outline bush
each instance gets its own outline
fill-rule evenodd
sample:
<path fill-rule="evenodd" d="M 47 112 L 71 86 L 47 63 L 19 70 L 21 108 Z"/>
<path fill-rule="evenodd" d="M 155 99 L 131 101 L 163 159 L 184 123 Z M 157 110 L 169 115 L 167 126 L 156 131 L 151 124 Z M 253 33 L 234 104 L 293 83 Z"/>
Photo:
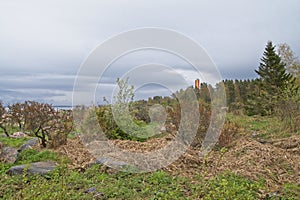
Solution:
<path fill-rule="evenodd" d="M 276 111 L 278 117 L 279 115 L 280 120 L 282 120 L 284 125 L 284 129 L 292 132 L 296 132 L 300 130 L 300 92 L 299 94 L 291 97 L 287 97 L 282 100 L 278 102 L 278 105 Z"/>
<path fill-rule="evenodd" d="M 128 134 L 121 129 L 117 124 L 114 119 L 111 107 L 109 106 L 99 106 L 96 110 L 97 115 L 99 124 L 103 132 L 108 139 L 114 139 L 131 140 L 133 137 Z"/>
<path fill-rule="evenodd" d="M 9 138 L 9 130 L 16 130 L 26 132 L 30 135 L 39 138 L 43 147 L 46 147 L 47 143 L 52 147 L 56 147 L 66 143 L 67 136 L 73 129 L 73 124 L 72 113 L 68 111 L 56 111 L 50 104 L 46 104 L 33 101 L 26 101 L 23 103 L 17 103 L 9 106 L 7 111 L 0 103 L 0 129 L 1 127 Z"/>
<path fill-rule="evenodd" d="M 239 131 L 239 127 L 236 123 L 229 121 L 227 121 L 225 122 L 220 135 L 219 138 L 217 146 L 220 147 L 229 147 L 232 143 L 236 139 L 238 131 Z"/>

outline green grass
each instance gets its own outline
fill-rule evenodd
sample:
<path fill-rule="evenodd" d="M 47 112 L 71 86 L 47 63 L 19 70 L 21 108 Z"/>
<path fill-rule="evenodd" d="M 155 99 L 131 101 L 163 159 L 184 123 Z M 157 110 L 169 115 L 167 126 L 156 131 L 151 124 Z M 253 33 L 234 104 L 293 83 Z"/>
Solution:
<path fill-rule="evenodd" d="M 20 196 L 24 199 L 93 199 L 93 194 L 87 194 L 83 192 L 91 187 L 95 187 L 97 191 L 102 193 L 106 199 L 185 199 L 185 195 L 181 185 L 179 185 L 178 179 L 171 176 L 162 171 L 158 171 L 153 173 L 141 174 L 133 174 L 120 172 L 116 174 L 107 174 L 99 171 L 98 167 L 95 166 L 82 173 L 70 170 L 68 171 L 63 168 L 58 169 L 47 178 L 40 176 L 23 177 L 21 176 L 13 176 L 9 178 L 4 174 L 1 175 L 0 191 L 0 198 L 6 199 L 10 198 L 14 199 Z M 4 193 L 3 189 L 7 189 Z"/>
<path fill-rule="evenodd" d="M 201 175 L 190 178 L 178 176 L 172 176 L 161 170 L 150 173 L 138 174 L 121 172 L 109 174 L 99 170 L 99 165 L 95 165 L 83 172 L 79 172 L 75 170 L 67 170 L 65 164 L 61 163 L 61 165 L 52 173 L 45 176 L 35 175 L 37 176 L 16 175 L 10 176 L 5 173 L 11 165 L 0 164 L 0 199 L 17 199 L 21 197 L 24 199 L 94 199 L 94 193 L 84 193 L 88 189 L 94 187 L 97 191 L 103 195 L 103 199 L 198 199 L 259 199 L 259 191 L 266 190 L 263 181 L 253 181 L 247 178 L 228 172 L 217 175 L 208 180 L 202 178 Z M 293 184 L 286 184 L 280 193 L 280 199 L 297 199 L 299 196 L 299 185 Z M 267 197 L 267 199 L 279 199 L 279 196 Z"/>
<path fill-rule="evenodd" d="M 21 146 L 23 144 L 28 140 L 32 138 L 12 138 L 4 137 L 0 137 L 0 142 L 8 146 L 12 147 L 17 148 Z"/>
<path fill-rule="evenodd" d="M 298 183 L 299 184 L 293 183 L 288 183 L 283 186 L 283 188 L 282 192 L 284 196 L 284 198 L 289 199 L 297 199 L 294 197 L 298 197 L 299 200 L 300 198 L 300 184 Z"/>
<path fill-rule="evenodd" d="M 258 195 L 259 189 L 265 188 L 262 182 L 255 182 L 243 177 L 230 173 L 224 173 L 213 178 L 206 183 L 203 188 L 201 188 L 200 194 L 202 193 L 203 200 L 204 199 L 237 199 L 235 200 L 244 199 L 258 199 Z"/>
<path fill-rule="evenodd" d="M 228 113 L 226 119 L 235 123 L 244 129 L 244 133 L 249 134 L 257 133 L 257 137 L 258 137 L 266 139 L 271 138 L 283 138 L 292 135 L 292 133 L 289 133 L 284 130 L 283 129 L 283 123 L 278 118 L 274 117 L 251 116 L 243 115 L 235 115 L 231 113 Z"/>
<path fill-rule="evenodd" d="M 261 183 L 255 182 L 233 174 L 228 173 L 219 175 L 207 181 L 203 179 L 199 176 L 198 180 L 194 183 L 195 178 L 187 178 L 176 176 L 172 176 L 163 171 L 158 171 L 150 173 L 136 174 L 121 172 L 114 174 L 108 174 L 99 170 L 99 166 L 96 165 L 86 170 L 84 173 L 73 170 L 68 170 L 62 165 L 56 171 L 46 176 L 9 176 L 4 173 L 3 169 L 0 174 L 1 181 L 0 186 L 0 199 L 16 199 L 21 196 L 24 199 L 93 199 L 93 193 L 83 193 L 89 188 L 94 187 L 98 192 L 103 194 L 104 199 L 195 199 L 199 198 L 208 199 L 257 199 L 258 195 L 258 190 L 263 187 Z M 4 169 L 9 167 L 1 167 Z"/>
<path fill-rule="evenodd" d="M 63 158 L 56 153 L 57 152 L 49 151 L 51 150 L 38 151 L 34 149 L 25 149 L 27 150 L 23 150 L 18 156 L 18 160 L 17 158 L 16 164 L 25 164 L 35 162 L 46 161 L 50 160 L 52 161 L 61 162 Z"/>

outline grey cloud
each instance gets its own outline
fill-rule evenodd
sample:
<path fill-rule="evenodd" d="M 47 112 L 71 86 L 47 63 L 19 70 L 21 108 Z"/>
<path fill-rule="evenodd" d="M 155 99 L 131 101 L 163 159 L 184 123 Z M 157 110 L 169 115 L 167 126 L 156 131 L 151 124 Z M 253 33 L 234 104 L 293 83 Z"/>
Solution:
<path fill-rule="evenodd" d="M 52 89 L 54 90 L 59 88 L 60 90 L 71 91 L 73 88 L 74 79 L 75 75 L 70 75 L 48 74 L 30 74 L 32 75 L 25 74 L 27 75 L 9 76 L 2 76 L 0 82 L 0 86 L 1 88 L 20 89 L 29 89 L 33 88 L 38 89 Z"/>
<path fill-rule="evenodd" d="M 0 100 L 6 98 L 13 101 L 25 96 L 18 91 L 22 90 L 28 92 L 33 91 L 35 98 L 44 99 L 55 102 L 71 102 L 73 85 L 79 67 L 93 50 L 100 44 L 112 36 L 124 31 L 140 27 L 158 27 L 171 29 L 180 32 L 193 39 L 204 48 L 218 67 L 223 78 L 256 78 L 254 71 L 257 67 L 267 41 L 271 40 L 276 44 L 285 42 L 289 44 L 297 55 L 300 55 L 299 37 L 300 33 L 300 28 L 298 20 L 300 16 L 299 0 L 248 1 L 230 0 L 225 1 L 213 0 L 196 1 L 196 0 L 175 2 L 170 0 L 161 1 L 139 0 L 124 1 L 120 0 L 102 1 L 95 0 L 79 1 L 68 0 L 64 1 L 55 0 L 49 1 L 30 0 L 26 1 L 0 1 L 0 71 Z M 153 63 L 158 63 L 170 66 L 180 72 L 192 85 L 194 76 L 191 66 L 179 57 L 161 52 L 144 51 L 129 54 L 115 61 L 107 70 L 101 78 L 100 84 L 107 84 L 99 96 L 109 96 L 111 88 L 115 87 L 115 80 L 134 67 L 142 64 Z M 151 88 L 145 88 L 139 92 L 144 95 L 150 95 L 156 91 Z M 203 78 L 209 79 L 209 70 L 202 69 Z M 172 74 L 168 74 L 164 78 L 173 84 L 178 84 L 172 80 Z M 139 74 L 138 78 L 142 79 L 150 75 L 145 72 Z M 112 49 L 101 56 L 108 56 L 115 50 Z"/>

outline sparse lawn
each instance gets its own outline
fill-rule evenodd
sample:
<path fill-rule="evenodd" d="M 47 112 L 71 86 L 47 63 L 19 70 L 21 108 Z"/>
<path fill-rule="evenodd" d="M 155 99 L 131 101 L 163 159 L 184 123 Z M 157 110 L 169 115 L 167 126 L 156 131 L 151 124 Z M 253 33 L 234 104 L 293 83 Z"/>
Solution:
<path fill-rule="evenodd" d="M 258 137 L 266 139 L 275 138 L 282 138 L 291 136 L 294 133 L 285 132 L 287 131 L 282 128 L 283 127 L 283 123 L 278 118 L 274 117 L 251 116 L 243 115 L 235 115 L 231 113 L 227 113 L 227 120 L 229 120 L 235 123 L 242 128 L 243 132 L 246 134 L 255 135 Z"/>
<path fill-rule="evenodd" d="M 75 170 L 67 170 L 63 161 L 59 168 L 53 173 L 43 176 L 38 175 L 34 176 L 16 176 L 18 175 L 10 176 L 4 173 L 11 165 L 0 164 L 0 199 L 17 199 L 21 197 L 24 199 L 96 199 L 97 194 L 102 199 L 199 199 L 261 199 L 261 192 L 266 189 L 263 181 L 253 181 L 243 177 L 227 172 L 217 175 L 207 180 L 199 176 L 190 178 L 179 176 L 172 176 L 161 170 L 152 173 L 136 174 L 121 172 L 111 173 L 107 173 L 102 170 L 100 165 L 95 165 L 84 172 L 79 172 Z M 280 194 L 274 196 L 270 195 L 267 199 L 298 199 L 300 186 L 295 183 L 285 184 Z M 88 193 L 85 191 L 92 188 L 93 192 Z"/>
<path fill-rule="evenodd" d="M 114 174 L 108 174 L 99 170 L 99 166 L 95 166 L 82 173 L 71 170 L 66 170 L 63 166 L 50 175 L 44 176 L 9 176 L 4 173 L 5 170 L 2 170 L 0 176 L 1 180 L 0 187 L 0 198 L 7 199 L 16 199 L 21 196 L 24 199 L 93 199 L 96 193 L 104 199 L 195 199 L 199 198 L 208 199 L 218 199 L 222 198 L 229 199 L 258 199 L 258 189 L 264 188 L 262 184 L 253 182 L 245 178 L 228 173 L 220 175 L 210 180 L 206 181 L 200 179 L 194 183 L 191 179 L 180 177 L 173 177 L 162 171 L 157 171 L 152 173 L 140 174 L 133 174 L 121 172 Z M 96 189 L 97 192 L 85 193 L 86 190 L 93 187 Z"/>
<path fill-rule="evenodd" d="M 14 138 L 4 137 L 0 137 L 0 142 L 8 146 L 12 147 L 17 148 L 21 146 L 23 144 L 28 140 L 31 138 Z"/>
<path fill-rule="evenodd" d="M 34 162 L 47 161 L 49 160 L 58 162 L 63 160 L 62 156 L 58 155 L 58 153 L 48 150 L 38 151 L 35 149 L 27 149 L 25 150 L 24 150 L 20 153 L 16 162 L 16 164 L 26 164 Z"/>

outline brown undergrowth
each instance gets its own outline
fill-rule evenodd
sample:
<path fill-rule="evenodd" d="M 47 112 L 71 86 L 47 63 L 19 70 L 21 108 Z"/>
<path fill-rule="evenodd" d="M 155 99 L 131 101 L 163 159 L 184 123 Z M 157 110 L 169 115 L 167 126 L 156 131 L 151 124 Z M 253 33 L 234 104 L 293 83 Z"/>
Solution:
<path fill-rule="evenodd" d="M 289 138 L 271 140 L 267 142 L 260 142 L 250 136 L 243 136 L 237 137 L 231 132 L 231 141 L 227 138 L 223 145 L 218 145 L 216 149 L 211 152 L 204 158 L 199 157 L 200 148 L 191 147 L 178 159 L 170 165 L 162 169 L 173 175 L 178 175 L 191 178 L 196 177 L 200 174 L 203 178 L 207 179 L 225 171 L 229 171 L 248 178 L 252 180 L 265 180 L 265 184 L 269 190 L 276 190 L 286 183 L 300 183 L 300 136 L 293 136 Z M 54 150 L 68 157 L 70 161 L 69 168 L 83 170 L 95 159 L 93 157 L 82 143 L 79 138 L 68 139 L 68 144 L 62 146 Z M 172 140 L 172 136 L 166 136 L 162 138 L 154 138 L 144 142 L 117 140 L 111 142 L 128 151 L 143 152 L 153 151 L 163 147 Z"/>

